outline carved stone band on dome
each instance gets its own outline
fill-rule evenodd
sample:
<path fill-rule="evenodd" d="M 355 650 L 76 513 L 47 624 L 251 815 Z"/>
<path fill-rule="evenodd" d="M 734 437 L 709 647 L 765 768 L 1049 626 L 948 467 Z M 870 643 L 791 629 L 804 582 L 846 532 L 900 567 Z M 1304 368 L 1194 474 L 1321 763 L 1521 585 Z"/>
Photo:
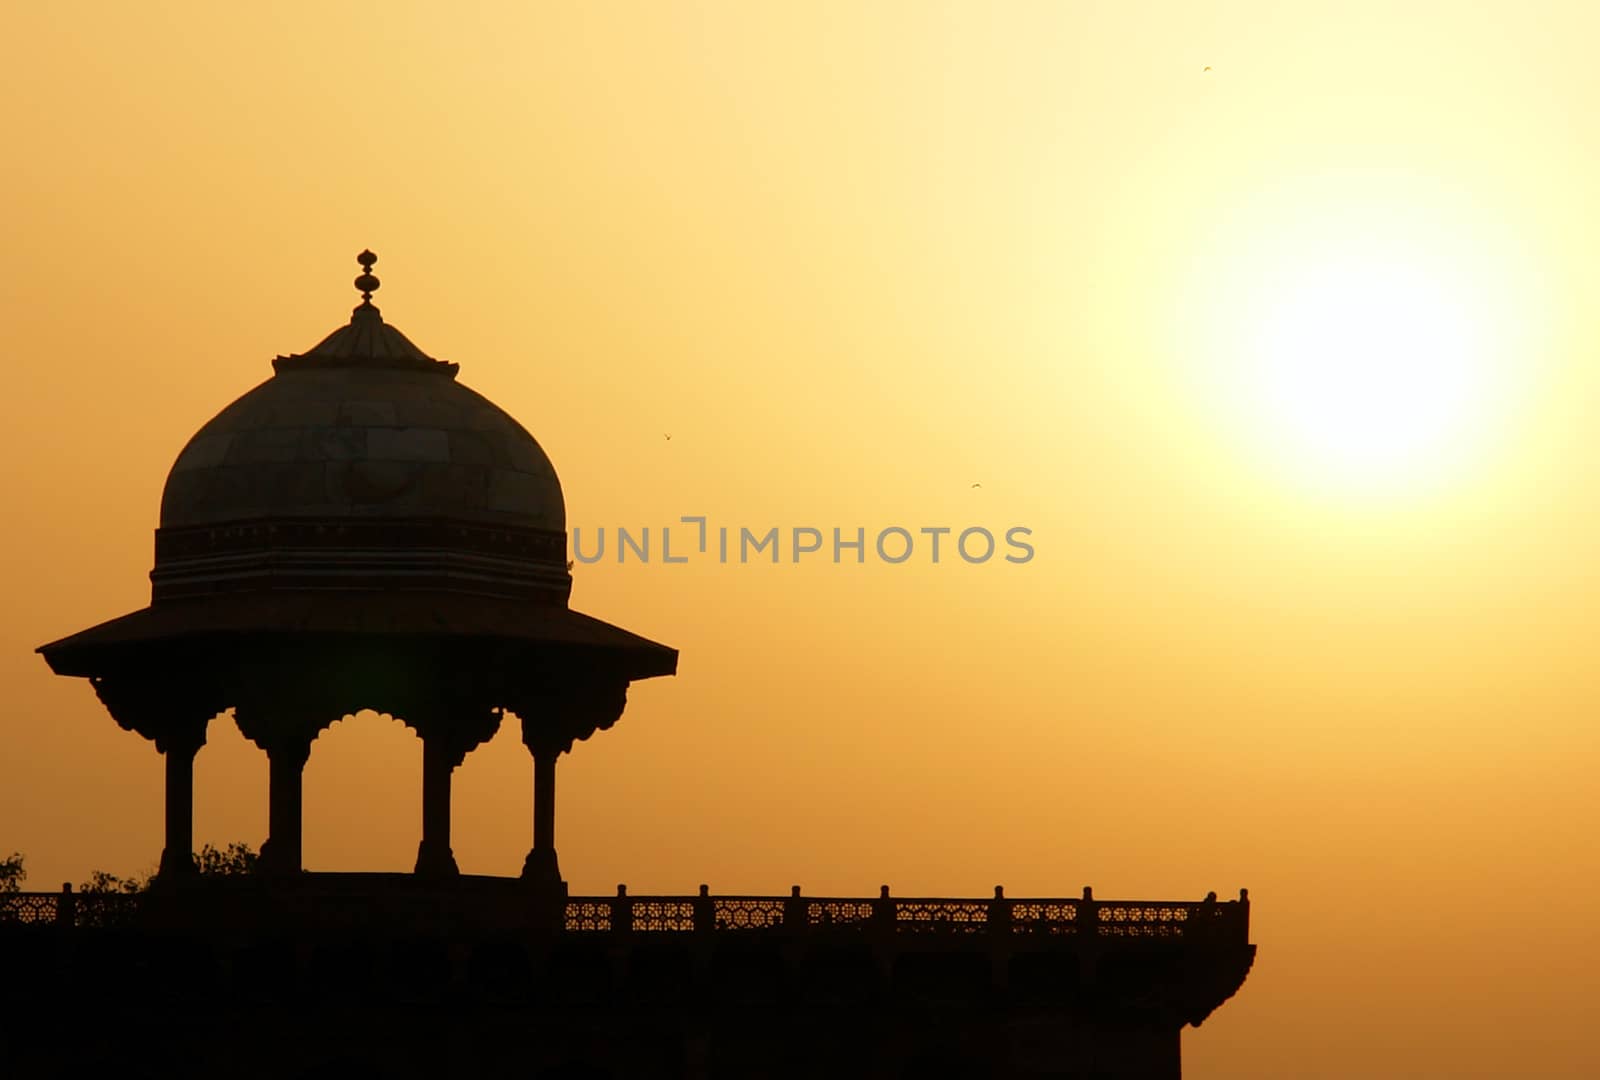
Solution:
<path fill-rule="evenodd" d="M 332 518 L 243 522 L 227 525 L 157 529 L 155 567 L 151 573 L 153 602 L 248 590 L 312 588 L 386 588 L 457 591 L 566 604 L 571 588 L 565 533 L 549 530 L 434 520 L 358 520 Z"/>
<path fill-rule="evenodd" d="M 384 322 L 377 307 L 367 303 L 356 309 L 348 325 L 340 328 L 304 354 L 280 355 L 273 360 L 274 370 L 280 372 L 334 368 L 380 368 L 422 371 L 455 378 L 460 365 L 429 357 L 396 328 Z"/>

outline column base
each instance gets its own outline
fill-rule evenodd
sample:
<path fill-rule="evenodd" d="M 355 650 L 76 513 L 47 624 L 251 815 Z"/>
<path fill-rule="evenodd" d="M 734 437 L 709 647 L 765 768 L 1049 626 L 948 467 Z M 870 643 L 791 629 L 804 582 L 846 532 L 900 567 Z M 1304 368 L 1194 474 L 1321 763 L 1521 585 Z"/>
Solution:
<path fill-rule="evenodd" d="M 526 858 L 521 878 L 530 895 L 532 916 L 536 924 L 547 930 L 559 931 L 564 927 L 568 885 L 560 876 L 555 850 L 551 849 L 534 849 Z"/>
<path fill-rule="evenodd" d="M 281 853 L 270 837 L 262 844 L 256 864 L 255 873 L 270 877 L 286 877 L 297 876 L 303 871 L 298 855 L 289 852 Z"/>
<path fill-rule="evenodd" d="M 198 868 L 192 852 L 184 852 L 171 849 L 163 849 L 155 880 L 166 883 L 198 876 Z"/>
<path fill-rule="evenodd" d="M 521 875 L 523 881 L 543 890 L 548 890 L 565 897 L 568 885 L 561 879 L 556 852 L 552 849 L 535 849 L 530 851 L 525 860 Z"/>
<path fill-rule="evenodd" d="M 449 846 L 424 840 L 420 842 L 414 873 L 417 877 L 440 878 L 450 878 L 459 877 L 460 872 Z"/>

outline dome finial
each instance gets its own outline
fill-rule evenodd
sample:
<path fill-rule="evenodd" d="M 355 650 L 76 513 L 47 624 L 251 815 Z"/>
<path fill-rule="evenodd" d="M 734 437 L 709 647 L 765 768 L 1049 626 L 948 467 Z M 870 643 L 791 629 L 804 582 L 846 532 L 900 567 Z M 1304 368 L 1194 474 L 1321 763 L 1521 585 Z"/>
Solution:
<path fill-rule="evenodd" d="M 371 273 L 371 268 L 377 262 L 377 257 L 371 250 L 363 250 L 356 258 L 363 270 L 362 274 L 354 280 L 354 286 L 362 292 L 363 306 L 370 306 L 371 294 L 379 288 L 381 283 L 379 279 Z"/>

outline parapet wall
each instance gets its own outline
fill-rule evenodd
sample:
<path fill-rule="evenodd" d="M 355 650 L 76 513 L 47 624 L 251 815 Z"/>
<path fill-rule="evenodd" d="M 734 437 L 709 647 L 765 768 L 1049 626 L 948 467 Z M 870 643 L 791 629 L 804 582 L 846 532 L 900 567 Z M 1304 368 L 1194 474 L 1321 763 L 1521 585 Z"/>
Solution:
<path fill-rule="evenodd" d="M 1104 1080 L 1178 1080 L 1180 1029 L 1200 1022 L 1240 987 L 1252 963 L 1247 901 L 1140 902 L 1096 900 L 766 897 L 571 897 L 544 904 L 513 880 L 467 878 L 451 886 L 413 884 L 405 875 L 308 875 L 292 889 L 245 880 L 223 888 L 115 897 L 23 893 L 0 901 L 0 967 L 7 971 L 3 1028 L 34 1074 L 111 1067 L 105 1047 L 139 1048 L 166 1075 L 310 1076 L 327 1075 L 441 1076 L 493 1074 L 650 1080 L 724 1078 L 1095 1077 Z"/>

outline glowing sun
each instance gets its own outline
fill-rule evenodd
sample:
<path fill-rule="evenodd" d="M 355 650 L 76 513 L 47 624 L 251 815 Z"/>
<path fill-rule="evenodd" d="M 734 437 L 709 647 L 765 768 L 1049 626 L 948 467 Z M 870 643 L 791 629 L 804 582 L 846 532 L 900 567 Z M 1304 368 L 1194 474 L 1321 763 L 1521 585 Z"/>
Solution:
<path fill-rule="evenodd" d="M 1273 434 L 1271 441 L 1312 464 L 1325 478 L 1372 487 L 1436 468 L 1455 456 L 1472 439 L 1492 396 L 1481 332 L 1473 307 L 1442 278 L 1410 265 L 1379 260 L 1326 262 L 1279 281 L 1264 295 L 1249 363 L 1255 410 Z"/>

